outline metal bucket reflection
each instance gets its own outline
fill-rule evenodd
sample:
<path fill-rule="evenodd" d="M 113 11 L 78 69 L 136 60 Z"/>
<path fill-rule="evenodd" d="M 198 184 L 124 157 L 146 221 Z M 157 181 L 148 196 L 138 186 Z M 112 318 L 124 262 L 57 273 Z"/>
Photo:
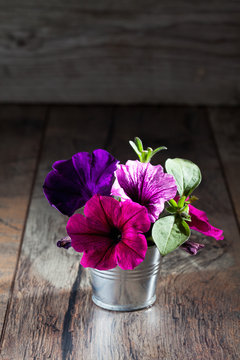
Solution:
<path fill-rule="evenodd" d="M 156 287 L 160 266 L 160 254 L 156 246 L 153 246 L 148 248 L 144 261 L 133 270 L 123 270 L 117 266 L 116 268 L 104 271 L 95 269 L 91 269 L 91 279 L 93 292 L 92 299 L 95 304 L 105 309 L 117 311 L 131 311 L 140 309 L 151 306 L 156 301 Z"/>

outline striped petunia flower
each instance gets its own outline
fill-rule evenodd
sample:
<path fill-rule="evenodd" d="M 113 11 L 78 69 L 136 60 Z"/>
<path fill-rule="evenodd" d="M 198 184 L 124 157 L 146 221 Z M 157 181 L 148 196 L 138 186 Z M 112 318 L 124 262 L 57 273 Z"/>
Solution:
<path fill-rule="evenodd" d="M 169 174 L 165 173 L 161 165 L 154 166 L 149 163 L 142 163 L 138 161 L 133 161 L 129 160 L 125 165 L 119 165 L 115 173 L 116 177 L 112 190 L 112 195 L 121 197 L 122 201 L 129 199 L 142 205 L 145 206 L 148 212 L 149 218 L 152 223 L 156 221 L 163 210 L 165 201 L 172 199 L 176 195 L 177 187 L 173 176 Z"/>

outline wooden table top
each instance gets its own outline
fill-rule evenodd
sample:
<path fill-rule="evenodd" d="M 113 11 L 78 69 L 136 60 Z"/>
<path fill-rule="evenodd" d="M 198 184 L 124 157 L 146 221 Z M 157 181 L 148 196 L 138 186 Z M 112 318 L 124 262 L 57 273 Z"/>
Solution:
<path fill-rule="evenodd" d="M 239 249 L 240 193 L 239 189 L 240 165 L 240 110 L 236 108 L 141 106 L 124 107 L 112 106 L 20 106 L 0 105 L 0 296 L 1 360 L 35 359 L 134 360 L 157 359 L 204 360 L 212 359 L 223 360 L 240 358 L 239 334 Z M 204 179 L 195 194 L 200 198 L 197 206 L 206 212 L 212 224 L 224 230 L 225 240 L 217 242 L 200 234 L 192 236 L 201 239 L 207 246 L 196 256 L 191 256 L 179 249 L 164 257 L 157 289 L 157 300 L 154 306 L 148 309 L 129 313 L 119 313 L 103 310 L 92 303 L 88 271 L 79 266 L 79 254 L 71 250 L 66 251 L 56 247 L 56 241 L 64 235 L 67 218 L 50 206 L 43 195 L 41 186 L 54 160 L 70 158 L 76 152 L 105 148 L 122 162 L 135 157 L 127 142 L 135 136 L 141 137 L 147 146 L 156 147 L 165 144 L 169 151 L 157 155 L 155 160 L 164 164 L 166 157 L 180 157 L 190 159 L 198 164 Z"/>

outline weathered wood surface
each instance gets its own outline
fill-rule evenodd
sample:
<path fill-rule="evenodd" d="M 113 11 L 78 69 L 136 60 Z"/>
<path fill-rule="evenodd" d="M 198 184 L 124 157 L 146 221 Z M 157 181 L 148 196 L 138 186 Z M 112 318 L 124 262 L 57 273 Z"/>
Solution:
<path fill-rule="evenodd" d="M 240 3 L 233 0 L 207 1 L 196 1 L 192 3 L 186 0 L 176 1 L 117 1 L 68 1 L 44 0 L 37 4 L 29 0 L 24 0 L 20 3 L 15 0 L 7 1 L 0 1 L 0 101 L 72 103 L 140 103 L 217 104 L 239 104 L 240 98 L 240 14 Z"/>
<path fill-rule="evenodd" d="M 3 335 L 1 359 L 5 360 L 36 359 L 47 359 L 126 360 L 131 359 L 176 360 L 181 359 L 212 360 L 239 360 L 238 333 L 239 305 L 239 235 L 228 194 L 222 175 L 222 171 L 208 121 L 208 112 L 204 109 L 193 108 L 137 107 L 75 107 L 60 107 L 51 111 L 40 163 L 27 222 L 8 321 Z M 152 308 L 132 313 L 116 313 L 103 310 L 92 304 L 88 271 L 78 266 L 79 255 L 70 250 L 66 251 L 56 248 L 55 243 L 65 232 L 66 218 L 49 206 L 42 194 L 42 183 L 54 160 L 70 157 L 73 153 L 82 150 L 89 151 L 99 147 L 106 147 L 116 156 L 123 161 L 135 157 L 127 142 L 136 135 L 142 137 L 147 146 L 166 145 L 170 150 L 157 156 L 156 161 L 163 161 L 167 157 L 185 157 L 197 162 L 202 169 L 203 181 L 197 192 L 200 198 L 198 206 L 207 212 L 212 223 L 224 229 L 226 240 L 220 242 L 197 235 L 207 245 L 198 256 L 192 258 L 179 249 L 164 259 L 157 294 L 157 302 Z"/>
<path fill-rule="evenodd" d="M 239 190 L 240 176 L 240 113 L 239 108 L 222 108 L 220 109 L 216 108 L 210 110 L 210 117 L 211 123 L 216 141 L 218 146 L 220 156 L 224 169 L 224 173 L 235 210 L 238 220 L 240 226 L 240 192 Z"/>
<path fill-rule="evenodd" d="M 28 206 L 29 202 L 32 184 L 34 177 L 34 172 L 37 165 L 37 159 L 44 122 L 45 114 L 45 108 L 17 106 L 0 106 L 0 334 L 2 329 L 8 301 L 16 264 Z"/>

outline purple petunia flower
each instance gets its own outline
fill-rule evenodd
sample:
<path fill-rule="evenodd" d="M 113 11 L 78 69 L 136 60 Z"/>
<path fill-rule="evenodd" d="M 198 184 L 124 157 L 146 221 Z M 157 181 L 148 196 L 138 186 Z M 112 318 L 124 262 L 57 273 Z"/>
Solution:
<path fill-rule="evenodd" d="M 69 236 L 65 236 L 65 237 L 59 240 L 56 245 L 61 248 L 68 249 L 71 247 L 71 238 Z"/>
<path fill-rule="evenodd" d="M 200 244 L 192 241 L 187 240 L 189 241 L 187 241 L 180 246 L 181 249 L 186 251 L 187 252 L 191 255 L 196 255 L 199 250 L 204 247 L 204 244 Z"/>
<path fill-rule="evenodd" d="M 138 161 L 133 161 L 129 160 L 125 165 L 119 165 L 115 173 L 116 177 L 112 190 L 112 195 L 119 196 L 124 200 L 129 199 L 146 207 L 151 222 L 155 222 L 164 208 L 164 202 L 171 199 L 176 195 L 177 187 L 173 176 L 164 172 L 161 165 L 154 166 L 149 163 L 142 163 Z"/>
<path fill-rule="evenodd" d="M 43 187 L 44 193 L 50 204 L 56 208 L 65 215 L 71 216 L 75 211 L 85 205 L 86 202 L 95 194 L 106 195 L 110 195 L 110 193 L 114 177 L 114 173 L 118 162 L 113 156 L 106 151 L 101 149 L 96 149 L 92 154 L 85 152 L 80 152 L 74 155 L 71 159 L 57 161 L 52 165 L 53 169 L 46 177 Z"/>
<path fill-rule="evenodd" d="M 132 270 L 144 260 L 147 249 L 147 242 L 143 233 L 147 232 L 150 227 L 150 223 L 146 208 L 138 204 L 131 201 L 120 202 L 111 197 L 107 197 L 95 195 L 86 203 L 84 210 L 85 216 L 81 214 L 76 214 L 70 217 L 66 227 L 67 232 L 71 239 L 71 246 L 78 252 L 84 252 L 80 263 L 85 267 L 95 268 L 101 270 L 107 270 L 118 266 L 125 270 Z"/>

